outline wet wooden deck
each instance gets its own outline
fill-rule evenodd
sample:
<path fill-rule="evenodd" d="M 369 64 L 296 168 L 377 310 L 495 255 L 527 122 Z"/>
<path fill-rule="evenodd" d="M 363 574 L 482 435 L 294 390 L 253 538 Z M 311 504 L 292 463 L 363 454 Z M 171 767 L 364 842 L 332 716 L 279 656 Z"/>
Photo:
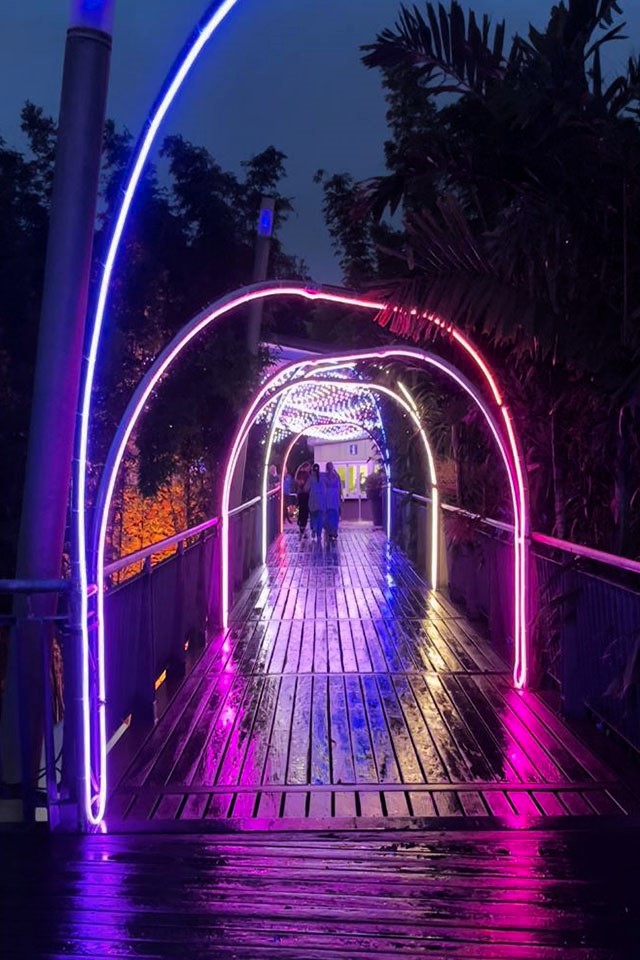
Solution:
<path fill-rule="evenodd" d="M 137 957 L 152 960 L 287 960 L 341 960 L 446 957 L 462 960 L 636 960 L 640 941 L 640 886 L 636 880 L 640 849 L 640 834 L 620 817 L 615 828 L 602 828 L 603 818 L 590 820 L 590 829 L 414 833 L 285 834 L 163 835 L 0 837 L 0 957 L 7 960 L 42 960 Z"/>
<path fill-rule="evenodd" d="M 107 821 L 115 829 L 305 829 L 416 825 L 442 818 L 498 819 L 505 824 L 532 823 L 539 818 L 628 814 L 639 810 L 638 797 L 534 694 L 513 691 L 507 667 L 444 596 L 428 597 L 419 577 L 400 553 L 388 547 L 380 533 L 356 525 L 343 528 L 337 547 L 327 550 L 288 532 L 271 547 L 268 567 L 255 576 L 236 605 L 230 630 L 213 641 L 124 771 L 109 802 Z"/>

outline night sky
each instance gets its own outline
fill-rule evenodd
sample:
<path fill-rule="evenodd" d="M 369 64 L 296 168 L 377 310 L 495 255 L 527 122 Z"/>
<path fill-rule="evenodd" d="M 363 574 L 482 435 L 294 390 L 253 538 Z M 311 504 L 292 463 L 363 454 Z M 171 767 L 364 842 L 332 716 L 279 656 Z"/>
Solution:
<path fill-rule="evenodd" d="M 241 161 L 272 143 L 287 154 L 289 176 L 283 191 L 294 197 L 296 212 L 284 235 L 288 251 L 305 257 L 315 279 L 333 283 L 340 279 L 321 212 L 321 190 L 311 180 L 318 167 L 330 172 L 348 171 L 358 179 L 382 172 L 382 145 L 385 137 L 384 106 L 378 74 L 361 66 L 358 45 L 372 41 L 379 30 L 394 23 L 400 3 L 391 0 L 242 0 L 208 47 L 162 132 L 181 132 L 186 138 L 206 146 L 223 166 L 237 170 Z M 173 57 L 207 5 L 206 0 L 117 0 L 108 115 L 137 134 Z M 1 18 L 3 39 L 0 61 L 0 135 L 12 145 L 21 146 L 18 117 L 23 100 L 30 99 L 56 115 L 68 5 L 64 0 L 5 0 Z M 488 12 L 495 21 L 506 16 L 508 34 L 525 31 L 529 20 L 543 28 L 551 0 L 479 0 L 471 5 L 478 13 Z M 629 52 L 640 48 L 640 0 L 622 0 L 630 41 L 616 45 L 609 67 L 621 66 Z"/>

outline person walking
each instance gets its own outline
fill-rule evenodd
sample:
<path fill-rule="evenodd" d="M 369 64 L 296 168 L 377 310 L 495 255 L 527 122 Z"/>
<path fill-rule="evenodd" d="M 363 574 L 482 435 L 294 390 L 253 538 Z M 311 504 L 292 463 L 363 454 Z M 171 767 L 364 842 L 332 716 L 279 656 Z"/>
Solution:
<path fill-rule="evenodd" d="M 320 469 L 319 464 L 314 463 L 309 481 L 309 507 L 311 532 L 312 540 L 321 541 L 325 509 L 326 509 L 326 491 L 324 478 L 320 473 Z"/>
<path fill-rule="evenodd" d="M 292 516 L 294 515 L 297 504 L 297 497 L 295 491 L 295 487 L 294 478 L 287 469 L 283 482 L 283 489 L 284 499 L 283 510 L 284 518 L 287 523 L 293 523 Z"/>
<path fill-rule="evenodd" d="M 298 468 L 295 475 L 295 483 L 298 505 L 298 524 L 300 537 L 306 537 L 306 531 L 309 515 L 309 483 L 311 470 L 309 461 L 304 461 Z"/>
<path fill-rule="evenodd" d="M 324 526 L 329 542 L 335 542 L 337 538 L 340 517 L 342 497 L 342 481 L 332 462 L 327 463 L 325 478 L 325 493 L 326 501 Z"/>

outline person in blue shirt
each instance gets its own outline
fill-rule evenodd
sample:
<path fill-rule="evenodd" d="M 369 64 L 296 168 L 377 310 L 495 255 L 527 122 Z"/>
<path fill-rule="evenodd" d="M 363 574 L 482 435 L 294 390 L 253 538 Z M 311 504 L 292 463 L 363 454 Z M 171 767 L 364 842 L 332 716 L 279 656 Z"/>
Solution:
<path fill-rule="evenodd" d="M 338 529 L 343 495 L 342 488 L 342 481 L 332 462 L 327 463 L 325 478 L 325 494 L 326 498 L 325 515 L 324 523 L 326 534 L 330 542 L 335 542 L 338 535 Z"/>

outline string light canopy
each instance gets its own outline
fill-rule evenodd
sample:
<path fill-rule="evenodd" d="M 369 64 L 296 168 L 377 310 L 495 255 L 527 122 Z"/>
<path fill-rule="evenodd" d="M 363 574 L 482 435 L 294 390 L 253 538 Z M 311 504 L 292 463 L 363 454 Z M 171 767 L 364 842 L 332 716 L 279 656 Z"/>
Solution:
<path fill-rule="evenodd" d="M 276 417 L 272 442 L 277 443 L 291 435 L 304 434 L 310 439 L 341 442 L 349 442 L 362 439 L 366 436 L 383 432 L 383 428 L 377 396 L 363 382 L 362 390 L 355 392 L 352 387 L 353 381 L 362 379 L 353 365 L 325 372 L 334 381 L 326 384 L 301 382 L 298 388 L 290 390 L 279 403 L 277 411 L 271 403 L 264 410 L 258 422 L 272 421 Z M 278 387 L 301 377 L 297 370 L 293 376 L 287 372 L 274 380 L 274 386 Z M 351 384 L 351 388 L 342 389 L 335 381 L 342 379 Z"/>

